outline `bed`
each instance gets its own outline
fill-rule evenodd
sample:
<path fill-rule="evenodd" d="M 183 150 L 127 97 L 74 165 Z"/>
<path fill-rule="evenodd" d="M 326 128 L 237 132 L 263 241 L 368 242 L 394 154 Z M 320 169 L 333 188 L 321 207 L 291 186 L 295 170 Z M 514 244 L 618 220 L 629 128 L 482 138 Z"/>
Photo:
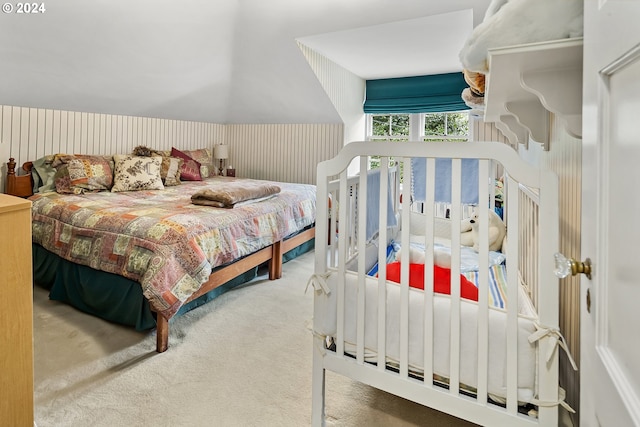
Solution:
<path fill-rule="evenodd" d="M 50 288 L 50 298 L 69 303 L 82 310 L 108 320 L 136 327 L 140 330 L 157 328 L 157 352 L 168 349 L 169 320 L 256 276 L 258 267 L 268 264 L 270 280 L 281 277 L 283 262 L 305 250 L 312 249 L 315 219 L 315 185 L 283 183 L 218 176 L 214 176 L 157 189 L 142 189 L 135 191 L 84 191 L 77 194 L 62 194 L 54 190 L 31 194 L 33 182 L 31 174 L 15 175 L 15 163 L 12 158 L 8 165 L 7 193 L 29 198 L 32 202 L 32 233 L 35 283 Z M 269 188 L 270 193 L 248 195 L 242 199 L 228 199 L 229 189 Z M 209 195 L 226 194 L 220 207 L 212 206 Z M 33 164 L 28 162 L 22 167 L 29 173 Z M 196 194 L 204 197 L 196 201 Z"/>
<path fill-rule="evenodd" d="M 402 143 L 356 142 L 348 144 L 335 158 L 318 164 L 317 195 L 318 199 L 317 232 L 330 238 L 315 241 L 315 270 L 308 283 L 314 289 L 312 425 L 324 425 L 325 370 L 333 371 L 424 405 L 482 425 L 557 425 L 559 405 L 566 406 L 558 381 L 558 347 L 564 344 L 558 328 L 558 280 L 554 273 L 554 254 L 558 249 L 558 207 L 557 178 L 549 171 L 532 168 L 513 149 L 501 143 Z M 495 178 L 500 170 L 505 190 L 500 208 L 507 229 L 500 251 L 489 251 L 489 215 L 497 210 Z M 463 245 L 463 226 L 471 212 L 477 212 L 477 249 Z M 379 178 L 371 180 L 371 171 L 348 177 L 347 166 L 355 164 L 362 171 L 368 171 L 371 157 L 380 158 Z M 470 176 L 467 160 L 476 165 Z M 437 166 L 443 160 L 448 166 L 445 171 Z M 469 190 L 475 194 L 475 200 L 467 200 Z"/>

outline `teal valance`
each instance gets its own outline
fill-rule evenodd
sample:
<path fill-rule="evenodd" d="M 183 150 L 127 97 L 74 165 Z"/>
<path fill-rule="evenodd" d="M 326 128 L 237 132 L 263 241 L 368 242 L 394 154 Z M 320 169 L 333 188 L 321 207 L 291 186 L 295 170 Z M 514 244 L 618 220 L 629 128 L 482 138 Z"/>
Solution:
<path fill-rule="evenodd" d="M 366 98 L 364 104 L 364 113 L 420 113 L 457 111 L 469 109 L 460 96 L 464 88 L 468 87 L 461 72 L 443 74 L 371 80 L 366 80 Z"/>

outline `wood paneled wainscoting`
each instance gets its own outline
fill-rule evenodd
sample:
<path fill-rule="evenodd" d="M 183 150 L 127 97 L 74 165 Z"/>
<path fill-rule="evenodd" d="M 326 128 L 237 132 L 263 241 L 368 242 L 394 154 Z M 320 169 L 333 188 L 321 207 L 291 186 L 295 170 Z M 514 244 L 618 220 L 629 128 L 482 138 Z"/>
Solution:
<path fill-rule="evenodd" d="M 473 122 L 474 140 L 479 141 L 491 140 L 504 142 L 514 147 L 525 160 L 534 165 L 544 167 L 553 171 L 559 176 L 560 251 L 568 257 L 581 259 L 581 217 L 582 153 L 581 140 L 568 134 L 560 120 L 553 115 L 550 115 L 549 151 L 545 151 L 542 145 L 531 139 L 527 145 L 514 145 L 491 123 L 480 121 Z M 560 329 L 566 340 L 573 357 L 579 366 L 580 356 L 580 277 L 568 277 L 559 281 L 560 305 Z M 579 411 L 580 394 L 580 371 L 574 371 L 567 357 L 560 355 L 560 383 L 567 393 L 566 401 L 577 411 Z M 573 416 L 574 426 L 579 424 L 579 413 Z"/>
<path fill-rule="evenodd" d="M 130 153 L 135 146 L 142 145 L 161 150 L 169 150 L 174 146 L 180 149 L 212 148 L 216 144 L 229 144 L 229 157 L 225 166 L 234 166 L 238 177 L 313 184 L 315 180 L 317 163 L 335 156 L 344 144 L 344 127 L 343 123 L 312 124 L 219 124 L 152 118 L 7 106 L 0 106 L 0 192 L 5 189 L 6 163 L 12 156 L 18 165 L 17 170 L 27 161 L 33 161 L 45 155 L 58 153 L 111 155 Z"/>

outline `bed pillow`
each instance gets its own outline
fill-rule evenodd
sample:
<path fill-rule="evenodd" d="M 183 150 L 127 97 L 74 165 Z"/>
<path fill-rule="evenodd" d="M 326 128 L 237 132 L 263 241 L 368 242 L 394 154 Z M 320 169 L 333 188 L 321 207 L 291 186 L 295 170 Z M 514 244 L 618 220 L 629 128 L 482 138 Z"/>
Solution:
<path fill-rule="evenodd" d="M 114 155 L 115 164 L 114 183 L 110 191 L 114 192 L 148 190 L 153 190 L 164 189 L 160 173 L 162 157 L 141 157 L 129 155 Z"/>
<path fill-rule="evenodd" d="M 161 170 L 161 178 L 164 186 L 175 186 L 181 184 L 180 178 L 181 172 L 181 168 L 185 160 L 175 157 L 162 157 Z"/>
<path fill-rule="evenodd" d="M 451 270 L 449 269 L 434 266 L 434 291 L 437 293 L 450 295 L 451 285 Z M 419 289 L 424 289 L 424 283 L 425 265 L 410 263 L 409 268 L 409 285 L 414 288 Z M 461 297 L 469 300 L 478 301 L 478 288 L 463 275 L 460 275 L 460 284 L 461 288 L 460 293 Z M 387 280 L 398 283 L 400 283 L 400 278 L 401 262 L 392 262 L 387 265 Z"/>
<path fill-rule="evenodd" d="M 54 177 L 55 188 L 58 193 L 67 194 L 81 194 L 87 192 L 107 191 L 111 189 L 113 182 L 113 172 L 111 158 L 107 156 L 73 155 L 59 154 L 54 157 L 51 164 L 56 170 Z"/>
<path fill-rule="evenodd" d="M 34 184 L 33 189 L 34 194 L 37 193 L 42 193 L 56 190 L 55 185 L 55 179 L 54 179 L 56 171 L 52 164 L 55 155 L 47 155 L 38 159 L 33 162 L 31 171 Z"/>
<path fill-rule="evenodd" d="M 185 153 L 175 148 L 172 148 L 171 153 L 171 157 L 175 157 L 183 159 L 183 164 L 181 167 L 180 179 L 187 181 L 201 181 L 202 179 L 200 168 L 201 164 L 195 160 Z"/>
<path fill-rule="evenodd" d="M 194 150 L 185 150 L 184 153 L 199 163 L 200 163 L 200 171 L 202 179 L 214 176 L 216 169 L 214 165 L 211 150 L 204 148 Z"/>
<path fill-rule="evenodd" d="M 479 270 L 480 258 L 478 253 L 470 247 L 465 246 L 461 246 L 460 251 L 460 268 L 462 273 Z M 409 260 L 417 260 L 425 258 L 425 249 L 423 237 L 412 237 L 413 240 L 410 243 L 410 255 L 414 252 L 420 255 L 413 254 Z M 451 250 L 449 241 L 445 244 L 435 241 L 433 248 L 435 253 L 439 259 L 443 261 L 451 257 Z M 503 263 L 506 259 L 506 253 L 495 251 L 489 251 L 489 267 Z M 446 267 L 445 262 L 436 262 L 442 267 Z"/>

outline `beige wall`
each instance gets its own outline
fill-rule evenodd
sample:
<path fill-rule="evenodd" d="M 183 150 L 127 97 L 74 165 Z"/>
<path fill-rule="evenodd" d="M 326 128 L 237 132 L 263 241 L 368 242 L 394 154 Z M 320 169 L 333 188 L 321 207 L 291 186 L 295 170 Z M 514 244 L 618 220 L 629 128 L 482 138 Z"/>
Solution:
<path fill-rule="evenodd" d="M 511 145 L 506 137 L 502 133 L 501 131 L 496 128 L 495 124 L 476 119 L 472 121 L 472 141 L 493 141 L 502 142 Z"/>
<path fill-rule="evenodd" d="M 527 150 L 522 145 L 519 149 L 521 156 L 533 164 L 551 169 L 558 175 L 559 181 L 560 241 L 560 250 L 565 256 L 581 260 L 581 244 L 580 235 L 581 231 L 582 151 L 581 139 L 573 137 L 567 133 L 559 119 L 551 114 L 550 123 L 550 145 L 548 151 L 543 151 L 542 146 L 531 140 Z M 568 277 L 559 281 L 560 305 L 560 329 L 566 340 L 572 355 L 579 367 L 580 353 L 580 277 Z M 567 392 L 567 401 L 574 409 L 579 410 L 580 378 L 579 372 L 574 372 L 565 354 L 560 354 L 560 384 Z"/>
<path fill-rule="evenodd" d="M 226 125 L 226 140 L 230 147 L 230 156 L 229 163 L 236 168 L 237 176 L 286 182 L 315 183 L 317 164 L 321 161 L 334 157 L 343 145 L 344 137 L 343 124 L 301 124 L 283 125 L 244 124 L 240 125 Z"/>
<path fill-rule="evenodd" d="M 582 140 L 569 135 L 553 114 L 551 114 L 549 132 L 550 138 L 549 151 L 544 151 L 541 144 L 532 140 L 526 145 L 513 146 L 525 160 L 534 165 L 550 169 L 558 175 L 560 200 L 560 251 L 568 257 L 581 259 L 580 249 L 582 172 Z M 560 330 L 566 339 L 573 357 L 579 365 L 580 355 L 580 277 L 568 277 L 560 281 Z M 567 392 L 567 402 L 578 411 L 580 400 L 580 373 L 574 371 L 565 354 L 560 354 L 560 384 Z M 492 138 L 496 136 L 495 132 L 499 132 L 492 123 L 478 126 L 478 140 L 483 140 L 482 131 Z M 510 143 L 503 137 L 503 141 Z"/>
<path fill-rule="evenodd" d="M 0 106 L 0 189 L 4 190 L 4 185 L 7 169 L 6 163 L 12 156 L 19 165 L 47 154 L 63 153 L 104 154 L 129 153 L 136 145 L 144 145 L 158 149 L 169 149 L 173 146 L 184 149 L 211 147 L 218 143 L 230 144 L 230 158 L 227 163 L 236 167 L 239 176 L 294 182 L 315 183 L 315 165 L 320 161 L 334 156 L 343 144 L 343 124 L 249 125 L 229 125 L 138 117 L 7 106 Z"/>
<path fill-rule="evenodd" d="M 568 257 L 581 259 L 580 246 L 581 214 L 581 140 L 570 136 L 563 127 L 559 119 L 551 115 L 550 120 L 550 146 L 548 151 L 544 151 L 541 145 L 534 141 L 529 141 L 528 146 L 514 146 L 522 157 L 531 164 L 552 170 L 558 175 L 559 181 L 560 243 L 560 251 Z M 580 318 L 579 277 L 568 277 L 560 281 L 560 329 L 566 339 L 573 357 L 579 365 L 580 351 Z M 580 377 L 578 372 L 574 372 L 565 355 L 560 354 L 560 384 L 567 392 L 567 401 L 574 409 L 579 410 Z M 474 130 L 474 140 L 495 140 L 510 143 L 492 123 L 477 121 Z"/>

